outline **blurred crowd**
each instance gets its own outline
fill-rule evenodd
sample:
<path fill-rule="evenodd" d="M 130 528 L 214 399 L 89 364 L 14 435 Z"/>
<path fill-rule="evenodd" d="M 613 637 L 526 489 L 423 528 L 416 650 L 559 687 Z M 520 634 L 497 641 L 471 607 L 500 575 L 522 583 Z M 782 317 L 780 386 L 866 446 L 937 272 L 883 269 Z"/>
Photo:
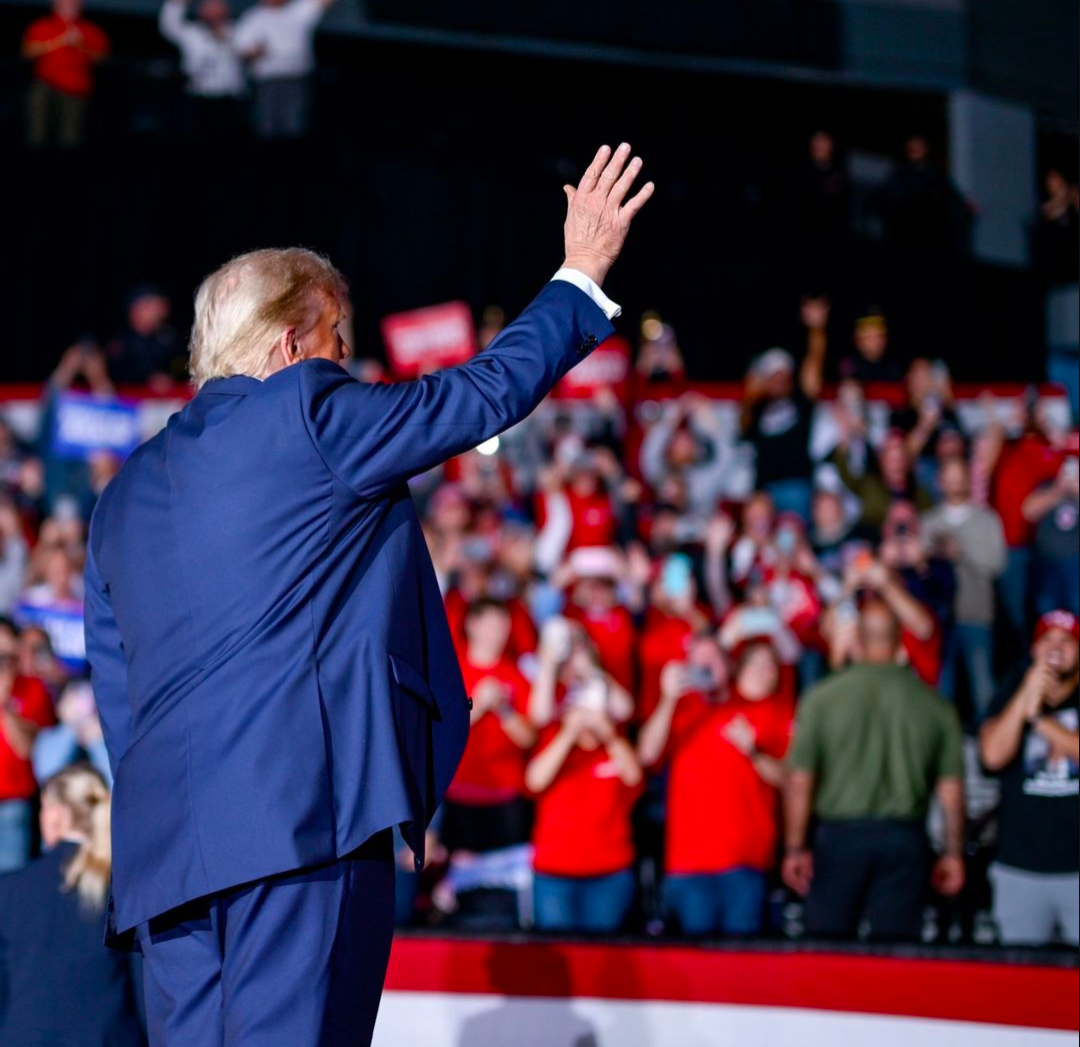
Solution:
<path fill-rule="evenodd" d="M 193 11 L 187 0 L 165 0 L 159 12 L 159 33 L 177 49 L 185 82 L 184 131 L 195 136 L 224 141 L 248 128 L 259 139 L 297 139 L 310 129 L 315 57 L 313 43 L 318 24 L 334 0 L 261 0 L 234 20 L 228 0 L 198 0 Z M 89 111 L 95 91 L 95 69 L 109 58 L 112 43 L 104 30 L 85 16 L 83 0 L 53 0 L 51 13 L 32 22 L 23 34 L 22 56 L 31 62 L 31 81 L 27 101 L 26 138 L 29 147 L 77 148 L 86 141 Z"/>
<path fill-rule="evenodd" d="M 527 422 L 412 482 L 472 702 L 472 731 L 464 759 L 431 831 L 428 868 L 418 872 L 401 844 L 398 921 L 479 929 L 794 936 L 1077 945 L 1080 544 L 1078 441 L 1066 402 L 1031 389 L 1024 396 L 957 401 L 943 361 L 895 358 L 885 317 L 870 309 L 836 346 L 826 298 L 801 301 L 805 345 L 796 353 L 774 347 L 752 361 L 739 402 L 711 396 L 688 383 L 674 330 L 655 315 L 645 317 L 630 383 L 572 399 L 550 397 Z M 101 347 L 88 340 L 68 349 L 44 389 L 37 440 L 0 421 L 0 689 L 6 694 L 0 738 L 0 869 L 20 869 L 47 838 L 36 817 L 52 776 L 75 765 L 107 786 L 110 778 L 83 650 L 81 577 L 87 522 L 97 495 L 120 466 L 129 435 L 112 414 L 93 421 L 115 444 L 107 451 L 78 442 L 87 404 L 115 409 L 117 383 L 176 396 L 184 359 L 161 292 L 146 286 L 131 293 L 125 327 Z M 488 311 L 480 341 L 496 335 L 501 315 Z M 363 379 L 382 377 L 371 360 L 355 363 Z"/>
<path fill-rule="evenodd" d="M 237 13 L 229 0 L 163 0 L 157 28 L 176 53 L 183 98 L 165 133 L 214 142 L 219 148 L 254 136 L 257 140 L 294 142 L 312 131 L 317 59 L 314 37 L 334 0 L 257 0 Z M 927 135 L 918 129 L 898 141 L 894 161 L 866 199 L 858 194 L 843 143 L 823 128 L 810 135 L 801 157 L 786 174 L 782 196 L 793 207 L 801 287 L 833 291 L 848 262 L 852 226 L 867 218 L 896 254 L 900 298 L 915 293 L 934 300 L 935 283 L 949 279 L 947 261 L 968 253 L 971 230 L 981 214 L 981 202 L 965 198 L 934 155 Z M 81 147 L 89 140 L 100 69 L 109 63 L 113 47 L 107 32 L 84 12 L 85 0 L 49 0 L 51 12 L 33 20 L 24 31 L 20 51 L 29 68 L 24 140 L 31 149 Z M 1039 206 L 1029 221 L 1032 254 L 1043 283 L 1052 286 L 1075 283 L 1080 275 L 1080 197 L 1074 161 L 1066 169 L 1046 165 Z"/>

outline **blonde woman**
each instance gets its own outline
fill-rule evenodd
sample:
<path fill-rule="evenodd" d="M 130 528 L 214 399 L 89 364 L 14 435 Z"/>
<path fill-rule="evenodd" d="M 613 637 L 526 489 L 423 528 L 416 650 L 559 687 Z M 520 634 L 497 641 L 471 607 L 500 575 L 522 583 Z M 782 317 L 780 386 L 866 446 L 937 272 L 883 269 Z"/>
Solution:
<path fill-rule="evenodd" d="M 103 948 L 104 913 L 111 867 L 109 792 L 100 774 L 87 764 L 75 764 L 49 779 L 42 788 L 40 823 L 45 854 L 21 870 L 0 877 L 0 1041 L 32 1047 L 132 1047 L 145 1044 L 136 1015 L 129 955 Z"/>

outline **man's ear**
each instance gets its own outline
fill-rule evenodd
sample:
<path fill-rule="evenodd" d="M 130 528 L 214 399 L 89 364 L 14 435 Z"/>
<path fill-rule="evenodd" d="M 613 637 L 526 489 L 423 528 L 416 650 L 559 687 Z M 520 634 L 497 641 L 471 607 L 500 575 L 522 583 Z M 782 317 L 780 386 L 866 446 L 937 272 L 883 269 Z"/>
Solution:
<path fill-rule="evenodd" d="M 296 339 L 296 330 L 293 325 L 284 330 L 276 347 L 276 354 L 282 367 L 286 367 L 301 359 L 299 346 Z"/>

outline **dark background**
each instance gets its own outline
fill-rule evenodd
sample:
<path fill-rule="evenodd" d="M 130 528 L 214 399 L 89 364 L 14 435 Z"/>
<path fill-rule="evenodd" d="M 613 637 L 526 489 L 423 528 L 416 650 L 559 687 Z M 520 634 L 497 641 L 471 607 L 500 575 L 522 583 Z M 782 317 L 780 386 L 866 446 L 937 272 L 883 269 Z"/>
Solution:
<path fill-rule="evenodd" d="M 632 141 L 659 187 L 607 289 L 625 306 L 623 328 L 632 335 L 643 310 L 656 309 L 676 327 L 693 378 L 739 378 L 750 356 L 776 343 L 800 347 L 796 316 L 801 285 L 793 241 L 792 182 L 811 130 L 826 125 L 844 146 L 881 159 L 897 154 L 903 137 L 916 129 L 928 134 L 939 163 L 946 164 L 946 99 L 941 90 L 850 84 L 842 77 L 788 76 L 710 67 L 691 71 L 667 60 L 643 64 L 557 49 L 524 53 L 404 34 L 321 33 L 316 133 L 311 141 L 290 146 L 186 141 L 177 135 L 180 89 L 174 54 L 145 15 L 89 11 L 113 38 L 115 58 L 101 74 L 90 149 L 74 155 L 28 155 L 19 146 L 24 68 L 10 60 L 4 67 L 0 134 L 7 140 L 4 303 L 8 344 L 2 375 L 7 381 L 41 379 L 70 341 L 88 332 L 104 339 L 120 322 L 124 295 L 137 283 L 157 282 L 174 298 L 177 326 L 185 329 L 197 280 L 232 254 L 254 247 L 300 243 L 327 252 L 353 286 L 360 354 L 379 354 L 378 319 L 389 312 L 456 298 L 518 310 L 561 262 L 562 183 L 576 179 L 600 142 Z M 845 343 L 851 315 L 873 303 L 888 311 L 899 352 L 944 354 L 960 379 L 1041 378 L 1041 304 L 1032 274 L 951 258 L 929 265 L 891 256 L 873 219 L 873 187 L 857 188 L 853 211 L 856 232 L 836 300 L 834 344 Z M 517 20 L 510 32 L 569 36 L 671 51 L 706 51 L 703 39 L 724 40 L 724 54 L 825 68 L 840 62 L 834 4 L 772 1 L 759 5 L 722 5 L 724 35 L 694 19 L 705 5 L 636 3 L 631 16 L 611 20 L 611 5 L 546 4 L 529 19 L 513 6 L 476 2 L 456 5 L 372 0 L 369 18 L 390 12 L 404 25 L 434 21 L 474 32 Z M 1048 157 L 1076 155 L 1069 114 L 1045 109 L 1040 147 Z M 14 41 L 38 8 L 0 7 L 3 38 Z"/>

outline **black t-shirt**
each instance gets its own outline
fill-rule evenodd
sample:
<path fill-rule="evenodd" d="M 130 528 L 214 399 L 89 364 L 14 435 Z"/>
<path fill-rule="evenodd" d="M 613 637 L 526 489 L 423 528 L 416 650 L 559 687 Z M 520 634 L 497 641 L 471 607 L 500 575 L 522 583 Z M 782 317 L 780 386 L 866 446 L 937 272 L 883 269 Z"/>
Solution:
<path fill-rule="evenodd" d="M 1030 727 L 1026 727 L 1016 758 L 998 773 L 1001 784 L 1001 799 L 998 860 L 1011 867 L 1039 873 L 1076 873 L 1080 867 L 1080 768 L 1076 762 L 1051 752 L 1049 743 Z M 1075 733 L 1080 727 L 1080 690 L 1075 690 L 1065 702 L 1055 707 L 1044 706 L 1045 714 L 1054 718 L 1063 727 Z M 989 711 L 990 717 L 999 714 L 1008 704 L 1020 686 L 1024 674 L 1019 674 L 998 694 Z"/>
<path fill-rule="evenodd" d="M 1064 498 L 1036 525 L 1034 545 L 1037 555 L 1044 560 L 1061 561 L 1065 562 L 1064 570 L 1069 570 L 1069 561 L 1075 561 L 1080 543 L 1080 504 L 1074 499 Z M 1045 490 L 1046 484 L 1038 490 Z"/>
<path fill-rule="evenodd" d="M 958 416 L 951 406 L 946 405 L 941 408 L 939 421 L 927 440 L 921 454 L 922 458 L 931 459 L 935 457 L 939 438 L 947 429 L 964 432 Z M 921 414 L 909 405 L 891 412 L 890 419 L 890 428 L 897 429 L 906 434 L 910 434 L 918 425 Z"/>
<path fill-rule="evenodd" d="M 810 479 L 814 470 L 809 451 L 814 404 L 798 388 L 787 397 L 762 401 L 754 407 L 746 437 L 756 450 L 758 487 L 776 481 L 798 478 Z"/>

